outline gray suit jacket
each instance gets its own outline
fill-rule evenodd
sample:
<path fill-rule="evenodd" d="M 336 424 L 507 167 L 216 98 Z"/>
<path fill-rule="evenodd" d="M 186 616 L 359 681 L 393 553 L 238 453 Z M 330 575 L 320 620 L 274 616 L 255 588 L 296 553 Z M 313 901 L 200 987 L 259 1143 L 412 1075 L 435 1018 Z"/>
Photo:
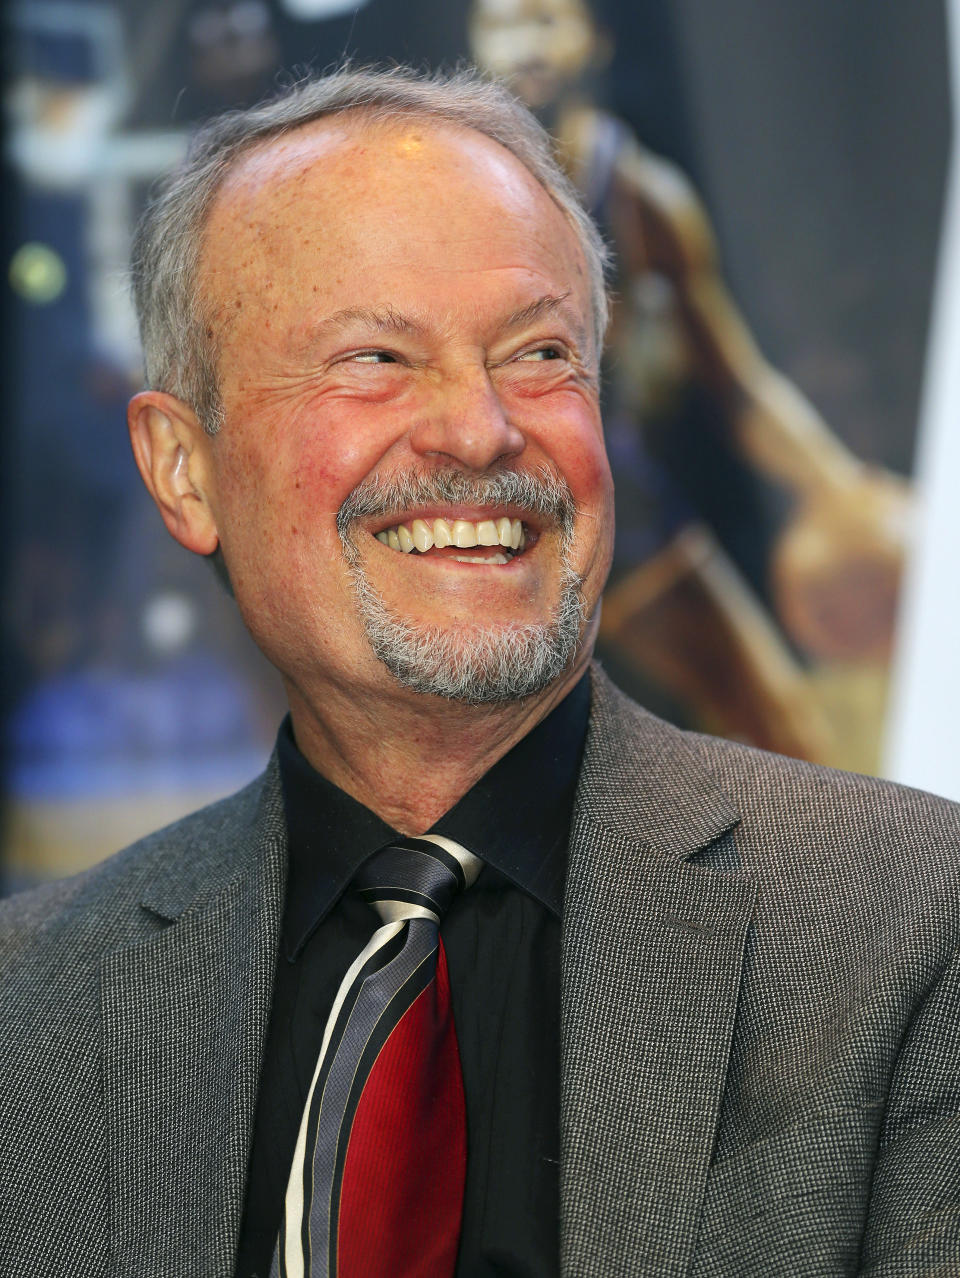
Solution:
<path fill-rule="evenodd" d="M 595 671 L 592 717 L 571 838 L 564 916 L 562 1091 L 562 1267 L 564 1275 L 690 1278 L 870 1275 L 960 1276 L 960 815 L 952 804 L 897 787 L 787 761 L 730 743 L 682 733 L 636 708 Z M 85 875 L 9 900 L 0 912 L 0 1274 L 228 1278 L 236 1241 L 284 892 L 285 833 L 276 767 L 245 791 L 139 843 Z"/>

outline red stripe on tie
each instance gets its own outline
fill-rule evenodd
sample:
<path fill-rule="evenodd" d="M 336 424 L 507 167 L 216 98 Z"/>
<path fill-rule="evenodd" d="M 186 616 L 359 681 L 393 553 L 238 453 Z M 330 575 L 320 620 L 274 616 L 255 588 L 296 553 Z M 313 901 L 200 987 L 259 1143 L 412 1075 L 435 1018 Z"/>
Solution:
<path fill-rule="evenodd" d="M 466 1120 L 461 1068 L 450 1000 L 446 958 L 441 940 L 438 951 L 436 976 L 402 1017 L 377 1057 L 360 1097 L 349 1139 L 342 1180 L 338 1233 L 337 1278 L 451 1278 L 454 1272 L 461 1222 L 466 1165 Z"/>

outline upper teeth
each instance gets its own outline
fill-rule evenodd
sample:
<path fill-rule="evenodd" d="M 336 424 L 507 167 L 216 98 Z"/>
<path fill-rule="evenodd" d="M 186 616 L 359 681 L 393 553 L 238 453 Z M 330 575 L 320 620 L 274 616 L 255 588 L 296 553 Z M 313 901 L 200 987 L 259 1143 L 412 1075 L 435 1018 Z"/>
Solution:
<path fill-rule="evenodd" d="M 396 550 L 409 553 L 415 549 L 422 553 L 435 546 L 440 548 L 450 546 L 461 548 L 498 545 L 515 550 L 521 549 L 526 542 L 521 520 L 504 517 L 479 521 L 437 519 L 430 523 L 421 519 L 414 520 L 411 525 L 401 524 L 375 534 L 378 540 Z"/>

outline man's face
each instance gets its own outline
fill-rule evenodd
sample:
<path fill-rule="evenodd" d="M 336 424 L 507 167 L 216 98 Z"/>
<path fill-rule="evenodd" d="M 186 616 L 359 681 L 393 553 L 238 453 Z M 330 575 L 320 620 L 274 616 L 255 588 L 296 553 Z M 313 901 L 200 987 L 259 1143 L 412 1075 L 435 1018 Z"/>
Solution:
<path fill-rule="evenodd" d="M 608 570 L 612 543 L 612 494 L 599 417 L 589 281 L 577 239 L 554 202 L 514 158 L 482 134 L 416 121 L 376 128 L 343 116 L 300 129 L 251 153 L 233 170 L 211 213 L 202 258 L 201 284 L 218 341 L 224 425 L 209 447 L 209 503 L 239 606 L 259 645 L 304 699 L 315 702 L 324 686 L 386 693 L 399 687 L 370 644 L 370 608 L 427 650 L 445 645 L 454 659 L 494 636 L 502 647 L 553 625 L 574 584 L 588 613 L 593 612 Z M 543 498 L 543 511 L 530 513 L 531 487 Z M 522 523 L 524 540 L 514 553 L 517 528 Z"/>
<path fill-rule="evenodd" d="M 474 0 L 469 22 L 471 48 L 475 59 L 480 66 L 509 82 L 513 90 L 533 109 L 539 109 L 556 100 L 564 88 L 578 80 L 594 54 L 597 39 L 592 17 L 582 0 Z"/>

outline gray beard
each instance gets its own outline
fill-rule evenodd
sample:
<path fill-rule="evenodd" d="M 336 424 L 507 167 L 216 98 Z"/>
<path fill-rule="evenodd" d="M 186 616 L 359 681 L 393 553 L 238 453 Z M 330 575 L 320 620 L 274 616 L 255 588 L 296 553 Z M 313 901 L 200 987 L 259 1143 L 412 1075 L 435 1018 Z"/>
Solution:
<path fill-rule="evenodd" d="M 569 668 L 577 652 L 585 616 L 582 581 L 568 559 L 576 506 L 567 486 L 550 472 L 505 471 L 483 476 L 469 476 L 457 471 L 441 471 L 382 482 L 375 476 L 355 489 L 338 512 L 338 528 L 351 573 L 358 611 L 373 652 L 400 684 L 416 692 L 476 705 L 516 701 L 541 692 Z M 358 518 L 389 515 L 418 506 L 447 503 L 517 507 L 553 524 L 560 537 L 561 575 L 559 601 L 550 619 L 544 624 L 524 626 L 420 626 L 388 607 L 365 574 L 353 535 Z"/>

